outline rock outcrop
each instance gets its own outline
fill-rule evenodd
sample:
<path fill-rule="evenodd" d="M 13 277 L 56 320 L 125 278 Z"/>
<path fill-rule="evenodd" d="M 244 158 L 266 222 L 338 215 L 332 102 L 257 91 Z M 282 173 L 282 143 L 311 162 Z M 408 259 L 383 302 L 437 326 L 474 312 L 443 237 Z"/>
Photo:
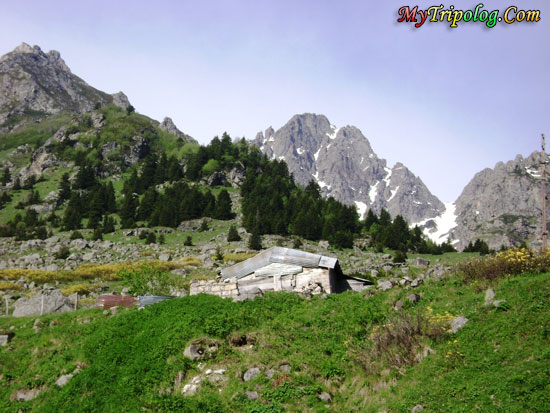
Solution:
<path fill-rule="evenodd" d="M 165 117 L 163 121 L 160 123 L 159 127 L 163 130 L 176 136 L 181 138 L 185 141 L 191 143 L 198 143 L 195 139 L 179 130 L 176 126 L 171 118 L 167 117 Z"/>
<path fill-rule="evenodd" d="M 451 238 L 457 240 L 459 248 L 463 248 L 471 241 L 480 238 L 486 241 L 490 248 L 498 249 L 501 245 L 508 246 L 516 246 L 526 241 L 532 247 L 540 246 L 541 200 L 541 187 L 540 172 L 541 152 L 534 152 L 529 157 L 523 158 L 520 154 L 513 161 L 497 163 L 493 169 L 487 168 L 477 173 L 464 189 L 456 202 L 457 227 L 451 232 Z"/>
<path fill-rule="evenodd" d="M 79 77 L 73 74 L 58 52 L 54 50 L 45 53 L 37 46 L 32 47 L 25 42 L 0 58 L 0 126 L 6 123 L 8 119 L 22 115 L 53 114 L 61 112 L 80 113 L 91 111 L 97 103 L 101 105 L 112 103 L 125 107 L 129 105 L 127 97 L 121 92 L 114 95 L 107 94 L 92 87 Z"/>
<path fill-rule="evenodd" d="M 332 196 L 344 203 L 355 204 L 362 215 L 370 208 L 377 212 L 384 208 L 393 216 L 400 214 L 410 223 L 438 216 L 445 210 L 444 204 L 430 192 L 423 182 L 401 163 L 397 163 L 393 168 L 387 167 L 386 160 L 377 157 L 367 139 L 358 128 L 351 126 L 336 128 L 324 115 L 306 114 L 296 115 L 285 125 L 276 131 L 270 127 L 264 132 L 259 132 L 253 142 L 271 159 L 284 160 L 298 183 L 306 186 L 313 178 L 319 185 L 324 196 Z"/>

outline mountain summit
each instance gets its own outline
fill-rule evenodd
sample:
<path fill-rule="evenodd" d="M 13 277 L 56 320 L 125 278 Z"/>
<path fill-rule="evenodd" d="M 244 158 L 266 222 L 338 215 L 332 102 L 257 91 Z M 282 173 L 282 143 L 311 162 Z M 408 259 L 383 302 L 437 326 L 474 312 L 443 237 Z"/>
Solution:
<path fill-rule="evenodd" d="M 362 215 L 370 208 L 377 212 L 385 207 L 393 217 L 400 213 L 410 224 L 439 216 L 445 211 L 445 205 L 429 191 L 420 178 L 416 176 L 402 163 L 397 163 L 390 170 L 386 161 L 375 154 L 367 138 L 355 126 L 336 127 L 323 115 L 306 113 L 293 116 L 285 125 L 276 131 L 271 127 L 258 134 L 253 142 L 271 159 L 284 160 L 298 183 L 306 185 L 312 178 L 318 183 L 324 195 L 333 197 L 347 204 L 355 204 Z"/>
<path fill-rule="evenodd" d="M 74 75 L 61 57 L 59 52 L 54 50 L 45 53 L 37 46 L 32 46 L 23 43 L 11 52 L 0 57 L 0 126 L 10 117 L 35 112 L 46 114 L 52 114 L 62 112 L 80 113 L 92 110 L 97 103 L 102 104 L 113 103 L 124 106 L 130 105 L 122 91 L 113 96 L 92 87 L 79 77 Z"/>

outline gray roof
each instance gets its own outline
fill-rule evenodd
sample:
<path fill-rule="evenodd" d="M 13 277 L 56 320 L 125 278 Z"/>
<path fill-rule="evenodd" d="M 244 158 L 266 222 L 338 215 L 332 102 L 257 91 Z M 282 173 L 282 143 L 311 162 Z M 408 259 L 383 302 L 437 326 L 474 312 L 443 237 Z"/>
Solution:
<path fill-rule="evenodd" d="M 329 257 L 289 248 L 275 246 L 259 253 L 255 256 L 227 268 L 223 269 L 221 273 L 223 278 L 231 278 L 235 277 L 240 278 L 252 273 L 261 268 L 273 263 L 279 263 L 296 265 L 309 268 L 314 268 L 318 267 L 334 269 L 341 273 L 337 258 Z"/>

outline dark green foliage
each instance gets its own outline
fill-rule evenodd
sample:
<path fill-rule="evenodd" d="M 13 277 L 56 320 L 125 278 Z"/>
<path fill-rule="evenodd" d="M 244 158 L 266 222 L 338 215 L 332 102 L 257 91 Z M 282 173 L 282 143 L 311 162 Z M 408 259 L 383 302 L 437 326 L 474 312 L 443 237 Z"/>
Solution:
<path fill-rule="evenodd" d="M 393 262 L 396 263 L 405 263 L 407 259 L 407 254 L 404 252 L 400 250 L 397 250 L 393 258 Z"/>
<path fill-rule="evenodd" d="M 193 244 L 192 240 L 192 236 L 188 235 L 185 240 L 184 243 L 185 246 L 192 246 Z"/>
<path fill-rule="evenodd" d="M 215 258 L 217 261 L 223 261 L 224 257 L 223 251 L 221 247 L 218 246 L 216 249 L 216 253 Z"/>
<path fill-rule="evenodd" d="M 61 203 L 64 201 L 69 199 L 71 194 L 71 185 L 69 179 L 69 175 L 68 173 L 64 173 L 59 184 L 59 188 L 60 190 L 58 198 L 58 202 Z"/>
<path fill-rule="evenodd" d="M 73 231 L 70 236 L 70 240 L 81 239 L 85 239 L 80 231 Z"/>
<path fill-rule="evenodd" d="M 92 237 L 91 239 L 95 241 L 99 240 L 103 240 L 103 233 L 101 227 L 96 227 L 93 232 Z"/>
<path fill-rule="evenodd" d="M 205 219 L 203 219 L 199 228 L 199 232 L 203 232 L 208 231 L 209 228 L 208 223 Z"/>
<path fill-rule="evenodd" d="M 154 232 L 149 232 L 146 238 L 146 244 L 151 244 L 156 243 L 156 236 Z"/>
<path fill-rule="evenodd" d="M 60 249 L 60 250 L 55 253 L 54 254 L 55 258 L 58 259 L 67 259 L 69 256 L 70 255 L 70 251 L 68 247 L 64 246 Z"/>
<path fill-rule="evenodd" d="M 127 114 L 129 115 L 135 112 L 135 109 L 133 105 L 129 105 L 126 109 Z"/>
<path fill-rule="evenodd" d="M 222 220 L 228 220 L 233 218 L 233 214 L 231 209 L 232 207 L 232 203 L 228 191 L 224 189 L 220 191 L 220 192 L 217 198 L 214 213 L 214 218 Z"/>
<path fill-rule="evenodd" d="M 248 248 L 254 250 L 261 250 L 262 248 L 261 240 L 261 236 L 257 225 L 252 232 L 248 243 Z"/>
<path fill-rule="evenodd" d="M 227 240 L 228 242 L 239 241 L 241 240 L 241 238 L 239 234 L 235 225 L 231 225 L 228 231 Z"/>
<path fill-rule="evenodd" d="M 161 233 L 158 238 L 158 244 L 165 244 L 166 240 L 165 239 L 165 235 L 162 233 Z"/>
<path fill-rule="evenodd" d="M 8 167 L 5 167 L 2 173 L 2 177 L 0 179 L 0 183 L 3 185 L 7 185 L 11 180 L 11 174 Z"/>
<path fill-rule="evenodd" d="M 490 253 L 489 249 L 488 244 L 484 241 L 480 239 L 475 239 L 477 240 L 473 243 L 470 241 L 468 245 L 464 248 L 463 252 L 479 252 L 481 256 L 482 255 L 486 255 Z"/>
<path fill-rule="evenodd" d="M 102 232 L 105 233 L 111 233 L 115 231 L 115 219 L 106 215 L 105 215 L 103 220 L 102 227 Z"/>

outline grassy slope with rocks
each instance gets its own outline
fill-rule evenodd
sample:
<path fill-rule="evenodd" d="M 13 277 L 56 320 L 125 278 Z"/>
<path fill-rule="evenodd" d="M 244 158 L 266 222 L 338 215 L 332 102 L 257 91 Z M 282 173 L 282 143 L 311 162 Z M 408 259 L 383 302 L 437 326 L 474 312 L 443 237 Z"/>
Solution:
<path fill-rule="evenodd" d="M 452 275 L 439 282 L 428 281 L 413 291 L 421 297 L 417 304 L 407 301 L 410 290 L 394 288 L 390 291 L 364 294 L 349 292 L 343 294 L 309 299 L 286 293 L 267 294 L 264 299 L 235 303 L 212 296 L 185 297 L 161 303 L 143 310 L 120 310 L 115 314 L 92 310 L 30 318 L 0 318 L 0 329 L 16 333 L 8 346 L 0 349 L 0 406 L 3 411 L 214 411 L 257 412 L 307 411 L 409 411 L 416 405 L 422 405 L 425 411 L 547 411 L 550 407 L 550 305 L 549 273 L 529 274 L 501 278 L 490 284 L 504 305 L 484 305 L 485 286 L 463 282 L 461 277 Z M 218 341 L 219 350 L 203 361 L 192 361 L 182 354 L 191 340 L 209 338 Z M 468 318 L 467 324 L 454 335 L 448 331 L 448 321 L 459 314 Z M 41 388 L 41 393 L 32 401 L 15 401 L 16 391 Z M 198 377 L 203 378 L 194 395 L 181 395 L 184 387 Z M 241 378 L 251 367 L 258 367 L 262 372 L 249 382 Z M 77 371 L 64 388 L 54 384 L 59 377 Z M 393 310 L 394 303 L 402 298 L 405 303 L 399 313 Z M 323 401 L 318 397 L 325 392 L 332 401 Z M 218 376 L 211 372 L 220 369 L 226 370 Z"/>

